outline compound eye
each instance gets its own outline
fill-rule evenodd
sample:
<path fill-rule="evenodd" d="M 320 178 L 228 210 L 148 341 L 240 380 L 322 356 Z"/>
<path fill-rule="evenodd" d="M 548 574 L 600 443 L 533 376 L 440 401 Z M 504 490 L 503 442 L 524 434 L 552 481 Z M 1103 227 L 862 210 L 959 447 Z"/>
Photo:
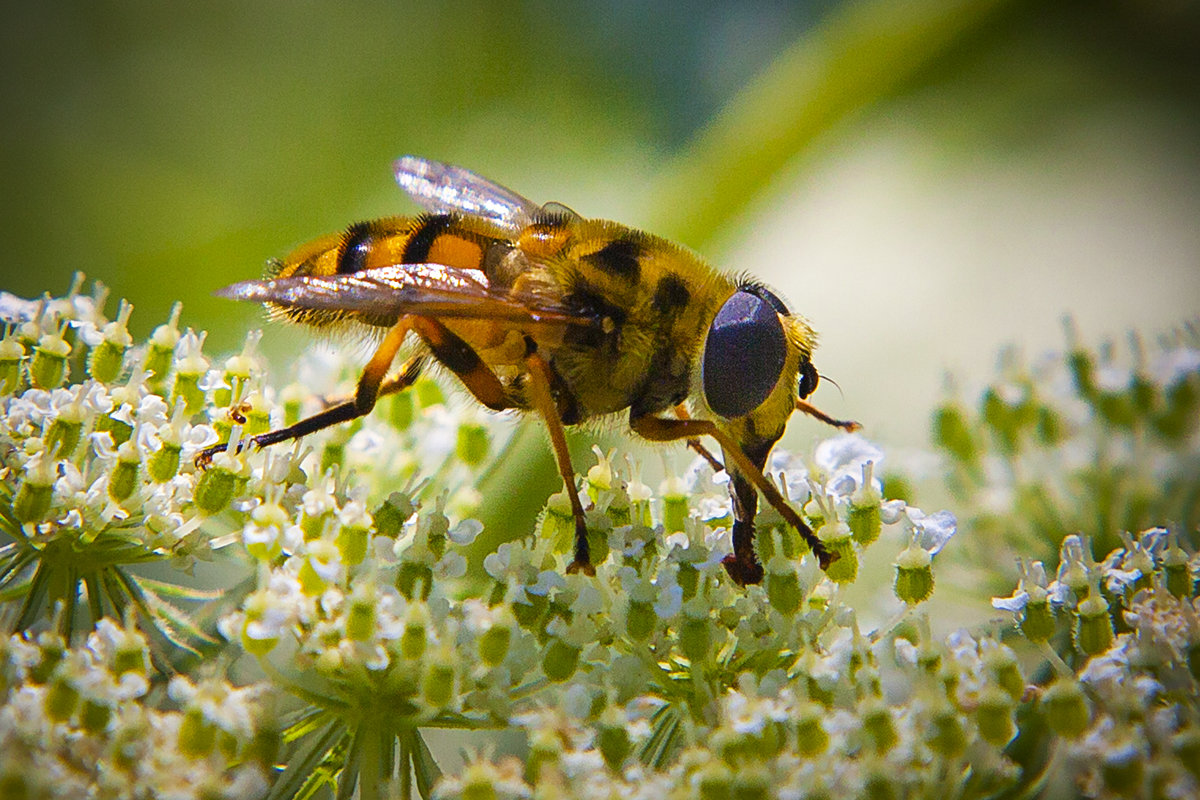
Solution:
<path fill-rule="evenodd" d="M 736 291 L 725 303 L 717 313 L 707 335 L 702 362 L 702 384 L 706 402 L 715 413 L 726 418 L 740 417 L 751 412 L 765 401 L 778 381 L 786 361 L 787 345 L 783 326 L 773 305 L 758 296 L 745 291 Z"/>
<path fill-rule="evenodd" d="M 811 395 L 818 386 L 819 376 L 811 362 L 805 361 L 800 368 L 797 390 L 799 399 L 804 399 Z"/>

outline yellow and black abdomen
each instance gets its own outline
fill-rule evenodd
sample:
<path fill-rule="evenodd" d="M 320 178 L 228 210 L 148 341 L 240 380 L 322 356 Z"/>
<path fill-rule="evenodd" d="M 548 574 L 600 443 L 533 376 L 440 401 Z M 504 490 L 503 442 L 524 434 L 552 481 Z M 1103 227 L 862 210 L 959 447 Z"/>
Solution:
<path fill-rule="evenodd" d="M 693 370 L 707 325 L 725 297 L 733 291 L 733 284 L 691 253 L 663 239 L 605 220 L 580 221 L 575 236 L 561 257 L 548 265 L 562 293 L 561 301 L 571 312 L 598 320 L 598 325 L 569 330 L 561 347 L 553 354 L 552 365 L 578 400 L 582 419 L 632 408 L 636 415 L 661 411 L 681 402 L 690 394 Z"/>

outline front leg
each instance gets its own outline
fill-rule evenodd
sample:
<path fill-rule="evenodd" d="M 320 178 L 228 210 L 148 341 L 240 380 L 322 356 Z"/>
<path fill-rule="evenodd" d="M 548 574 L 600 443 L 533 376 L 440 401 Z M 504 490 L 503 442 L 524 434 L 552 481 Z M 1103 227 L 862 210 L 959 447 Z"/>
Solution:
<path fill-rule="evenodd" d="M 753 520 L 757 510 L 756 488 L 781 515 L 787 523 L 796 529 L 815 554 L 822 569 L 827 569 L 835 557 L 816 536 L 795 510 L 786 501 L 772 482 L 765 477 L 762 470 L 740 444 L 710 421 L 690 419 L 665 419 L 648 414 L 640 415 L 630 412 L 630 426 L 635 432 L 651 441 L 677 441 L 712 436 L 723 449 L 732 478 L 731 487 L 735 516 L 733 535 L 734 552 L 725 565 L 732 579 L 742 585 L 761 582 L 764 573 L 753 548 L 754 533 Z M 761 461 L 765 463 L 769 445 L 761 452 Z"/>

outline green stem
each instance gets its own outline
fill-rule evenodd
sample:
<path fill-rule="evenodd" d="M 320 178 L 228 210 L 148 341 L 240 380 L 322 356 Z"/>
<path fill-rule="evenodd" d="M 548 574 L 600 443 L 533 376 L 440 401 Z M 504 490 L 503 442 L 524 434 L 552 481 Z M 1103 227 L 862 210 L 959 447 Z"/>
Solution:
<path fill-rule="evenodd" d="M 382 743 L 385 733 L 378 718 L 372 715 L 367 717 L 360 722 L 358 733 L 360 762 L 358 786 L 360 800 L 381 800 L 381 788 L 390 775 L 390 765 L 384 765 L 382 757 Z"/>

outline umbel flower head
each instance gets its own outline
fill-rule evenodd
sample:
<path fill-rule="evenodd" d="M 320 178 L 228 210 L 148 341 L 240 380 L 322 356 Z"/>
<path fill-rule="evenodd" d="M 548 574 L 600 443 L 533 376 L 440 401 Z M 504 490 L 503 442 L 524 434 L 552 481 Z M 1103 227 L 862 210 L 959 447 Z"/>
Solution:
<path fill-rule="evenodd" d="M 266 451 L 238 446 L 249 436 L 310 414 L 352 384 L 354 364 L 315 350 L 277 392 L 251 333 L 239 353 L 224 359 L 204 354 L 205 335 L 182 328 L 179 308 L 143 343 L 127 333 L 133 309 L 123 302 L 109 320 L 102 288 L 83 296 L 80 283 L 64 298 L 0 299 L 8 324 L 0 341 L 0 613 L 11 634 L 0 649 L 0 794 L 70 791 L 77 796 L 292 797 L 331 791 L 368 798 L 934 796 L 956 775 L 986 793 L 1019 792 L 1040 774 L 1022 737 L 1057 736 L 1062 776 L 1094 795 L 1194 796 L 1196 623 L 1194 542 L 1187 530 L 1157 529 L 1125 537 L 1102 559 L 1079 536 L 1054 539 L 1059 567 L 1024 559 L 1019 588 L 999 603 L 1020 625 L 951 632 L 928 604 L 941 551 L 958 549 L 956 515 L 888 498 L 883 449 L 859 435 L 834 436 L 805 453 L 774 452 L 766 473 L 840 560 L 824 573 L 795 532 L 768 507 L 756 519 L 763 585 L 740 588 L 725 573 L 732 516 L 725 474 L 701 458 L 653 491 L 636 461 L 599 450 L 581 480 L 596 576 L 565 573 L 574 525 L 560 495 L 498 545 L 472 516 L 495 500 L 470 486 L 512 427 L 504 419 L 453 408 L 444 389 L 428 378 L 357 422 Z M 518 732 L 525 745 L 514 752 L 501 739 L 484 744 L 456 774 L 445 774 L 427 736 L 431 730 Z M 875 548 L 894 564 L 891 581 L 878 583 L 887 621 L 848 606 L 847 587 L 861 588 Z M 194 464 L 199 450 L 222 439 L 232 444 L 204 470 Z M 225 667 L 258 679 L 236 684 L 218 674 Z"/>

